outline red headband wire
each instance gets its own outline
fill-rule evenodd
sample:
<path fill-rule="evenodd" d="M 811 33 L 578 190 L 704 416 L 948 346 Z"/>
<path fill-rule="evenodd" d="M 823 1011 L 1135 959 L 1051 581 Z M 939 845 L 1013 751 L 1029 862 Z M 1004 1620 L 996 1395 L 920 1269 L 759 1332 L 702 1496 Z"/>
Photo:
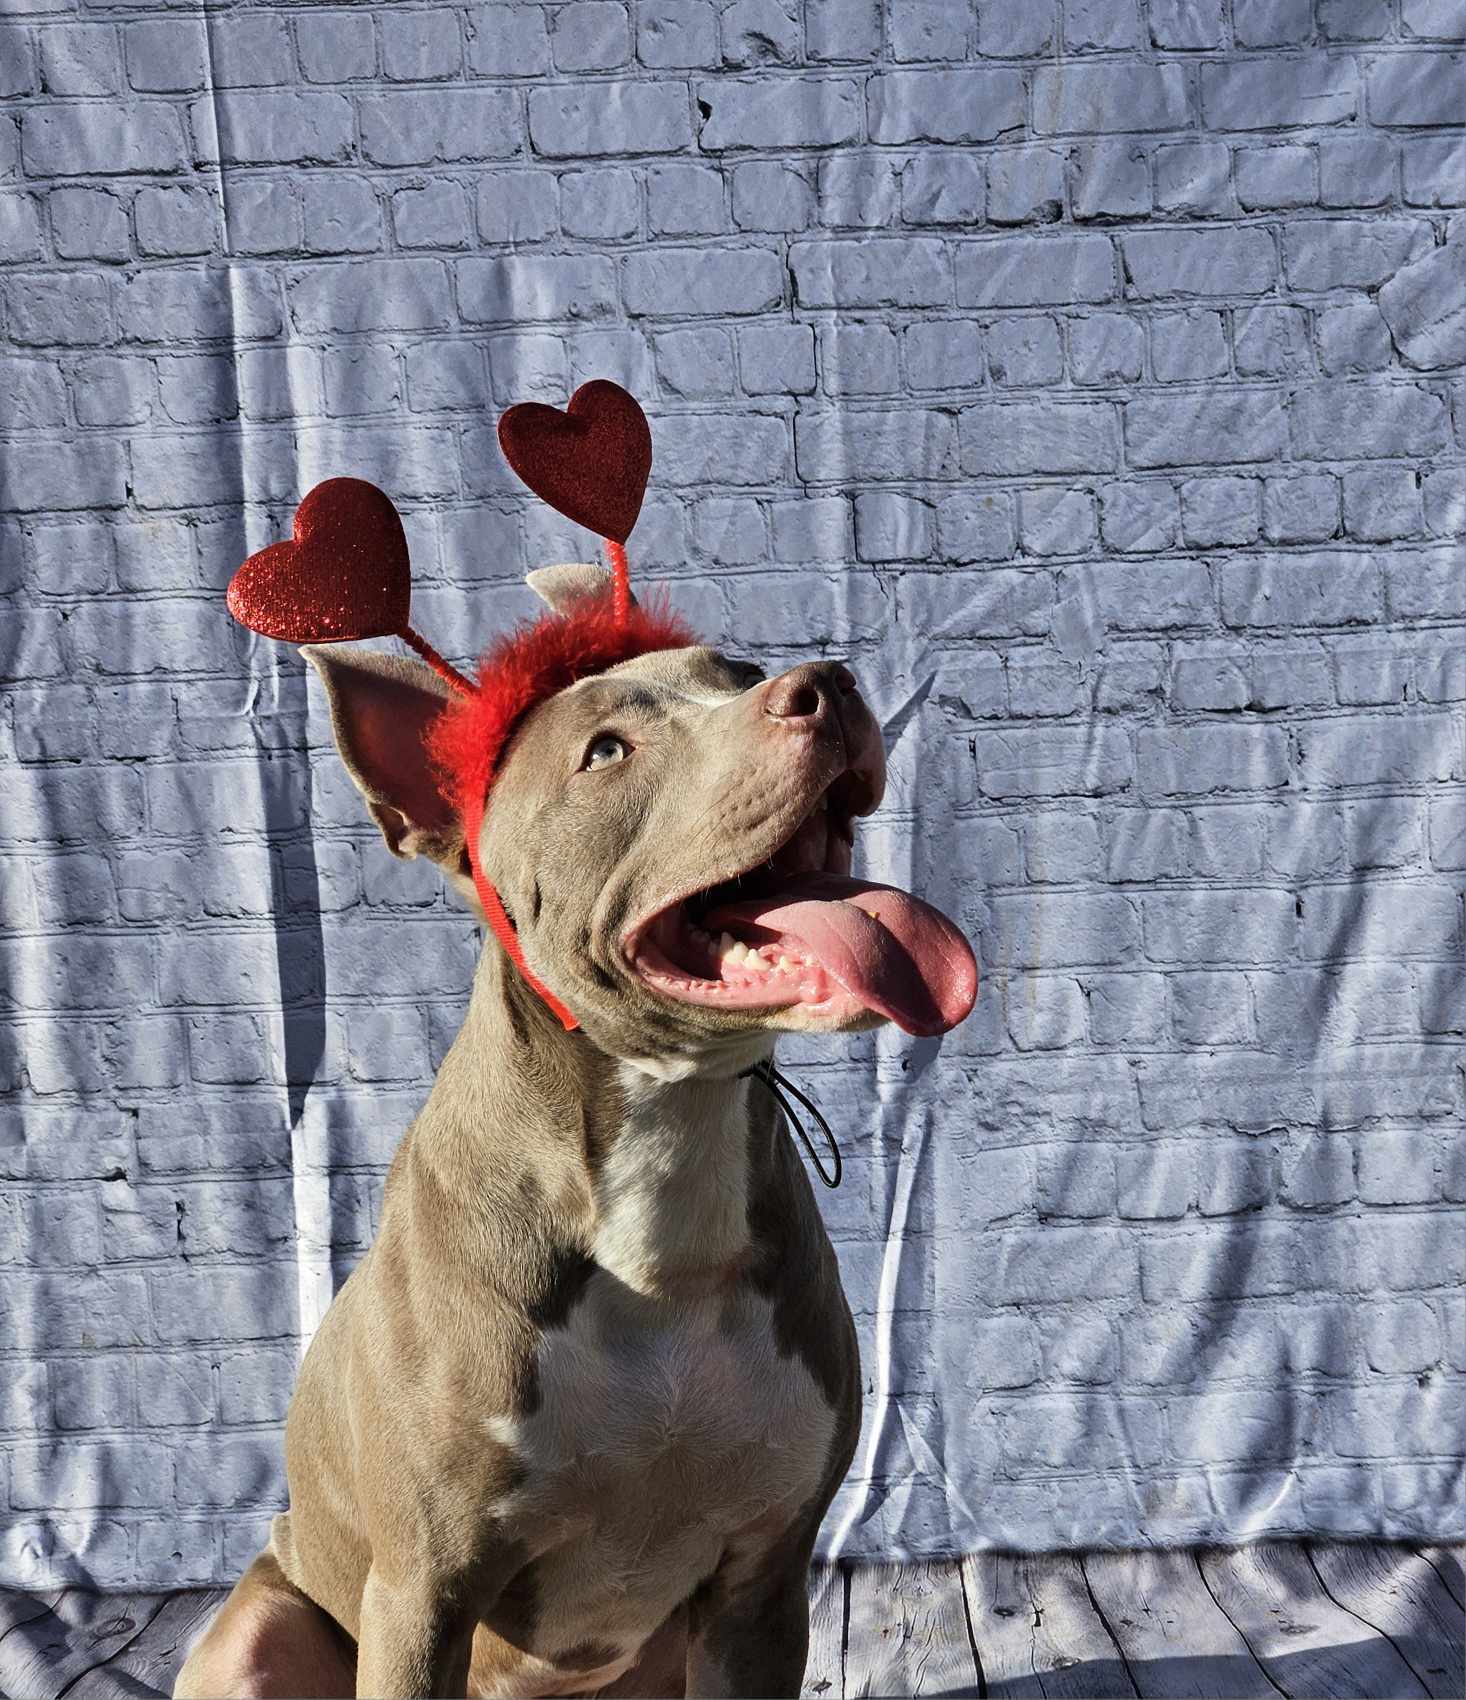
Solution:
<path fill-rule="evenodd" d="M 395 635 L 418 654 L 435 673 L 459 693 L 471 694 L 476 688 L 470 680 L 450 663 L 424 638 L 410 626 L 404 626 Z"/>
<path fill-rule="evenodd" d="M 625 627 L 629 621 L 630 603 L 629 573 L 625 545 L 612 538 L 604 539 L 612 570 L 613 612 L 618 626 Z"/>

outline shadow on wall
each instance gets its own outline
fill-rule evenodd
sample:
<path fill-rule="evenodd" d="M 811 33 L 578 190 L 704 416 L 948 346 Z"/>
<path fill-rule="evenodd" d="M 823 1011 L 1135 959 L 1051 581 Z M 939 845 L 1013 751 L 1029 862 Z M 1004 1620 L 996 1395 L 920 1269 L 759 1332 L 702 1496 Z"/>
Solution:
<path fill-rule="evenodd" d="M 270 856 L 274 941 L 279 979 L 289 1122 L 292 1129 L 300 1122 L 307 1094 L 320 1070 L 326 1047 L 325 958 L 315 845 L 308 818 L 311 783 L 310 752 L 305 746 L 282 752 L 266 748 L 260 722 L 254 721 L 266 840 L 273 847 Z M 280 692 L 277 714 L 286 723 L 303 727 L 307 724 L 306 664 L 293 654 L 281 657 L 276 674 Z"/>
<path fill-rule="evenodd" d="M 262 802 L 262 827 L 270 879 L 272 920 L 283 1034 L 283 1058 L 290 1128 L 298 1126 L 308 1091 L 320 1073 L 327 1042 L 325 956 L 316 847 L 311 818 L 313 780 L 309 739 L 308 667 L 294 646 L 261 641 L 234 623 L 223 607 L 223 591 L 239 564 L 260 541 L 251 537 L 242 507 L 249 480 L 243 458 L 222 462 L 218 474 L 228 481 L 229 517 L 212 527 L 203 557 L 203 577 L 217 599 L 208 614 L 235 647 L 239 674 L 249 685 L 245 723 L 256 766 Z M 237 372 L 230 366 L 210 375 L 223 418 L 238 408 Z M 266 518 L 262 527 L 267 536 L 289 533 L 288 508 Z M 272 494 L 284 504 L 298 474 L 291 473 Z M 188 666 L 194 659 L 184 655 L 178 664 Z"/>

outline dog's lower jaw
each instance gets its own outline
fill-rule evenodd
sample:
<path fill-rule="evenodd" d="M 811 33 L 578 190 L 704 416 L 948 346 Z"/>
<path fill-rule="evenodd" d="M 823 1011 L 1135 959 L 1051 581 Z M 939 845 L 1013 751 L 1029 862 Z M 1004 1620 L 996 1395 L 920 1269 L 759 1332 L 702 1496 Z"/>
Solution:
<path fill-rule="evenodd" d="M 539 997 L 530 989 L 494 941 L 486 938 L 459 1041 L 487 1057 L 498 1033 L 508 1031 L 539 1055 L 553 1058 L 582 1076 L 586 1069 L 629 1069 L 650 1080 L 671 1084 L 696 1079 L 731 1081 L 760 1062 L 772 1059 L 781 1028 L 773 1025 L 741 1031 L 684 1033 L 673 1040 L 631 1015 L 613 1027 L 597 1011 L 587 1010 L 579 1030 L 567 1034 Z M 878 1016 L 859 1025 L 878 1025 L 884 1018 Z"/>
<path fill-rule="evenodd" d="M 619 1058 L 624 1068 L 650 1080 L 672 1084 L 698 1079 L 732 1081 L 761 1062 L 772 1060 L 778 1036 L 773 1030 L 732 1036 L 703 1050 L 658 1056 L 627 1055 Z"/>

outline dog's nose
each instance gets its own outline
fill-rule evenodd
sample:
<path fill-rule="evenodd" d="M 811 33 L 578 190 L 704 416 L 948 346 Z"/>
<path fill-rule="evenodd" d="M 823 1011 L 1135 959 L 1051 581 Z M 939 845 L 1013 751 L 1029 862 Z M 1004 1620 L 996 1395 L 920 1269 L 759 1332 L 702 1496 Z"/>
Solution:
<path fill-rule="evenodd" d="M 839 697 L 851 695 L 858 688 L 855 676 L 842 663 L 834 662 L 805 663 L 771 681 L 766 688 L 764 712 L 771 717 L 782 719 L 817 718 L 829 712 Z"/>

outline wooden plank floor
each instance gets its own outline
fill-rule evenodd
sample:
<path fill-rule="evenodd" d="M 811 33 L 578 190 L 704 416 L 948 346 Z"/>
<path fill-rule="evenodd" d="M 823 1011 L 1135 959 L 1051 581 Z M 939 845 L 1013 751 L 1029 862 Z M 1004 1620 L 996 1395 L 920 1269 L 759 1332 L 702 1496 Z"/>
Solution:
<path fill-rule="evenodd" d="M 821 1568 L 812 1575 L 811 1648 L 803 1694 L 818 1700 L 907 1695 L 1103 1700 L 1111 1696 L 1201 1700 L 1286 1696 L 1293 1700 L 1459 1700 L 1466 1692 L 1466 1581 L 1460 1548 L 1269 1542 L 1238 1550 L 1032 1555 L 984 1553 L 959 1561 Z M 0 1590 L 0 1698 L 15 1700 L 145 1700 L 168 1694 L 178 1666 L 224 1590 L 110 1596 L 69 1588 L 41 1595 Z"/>

